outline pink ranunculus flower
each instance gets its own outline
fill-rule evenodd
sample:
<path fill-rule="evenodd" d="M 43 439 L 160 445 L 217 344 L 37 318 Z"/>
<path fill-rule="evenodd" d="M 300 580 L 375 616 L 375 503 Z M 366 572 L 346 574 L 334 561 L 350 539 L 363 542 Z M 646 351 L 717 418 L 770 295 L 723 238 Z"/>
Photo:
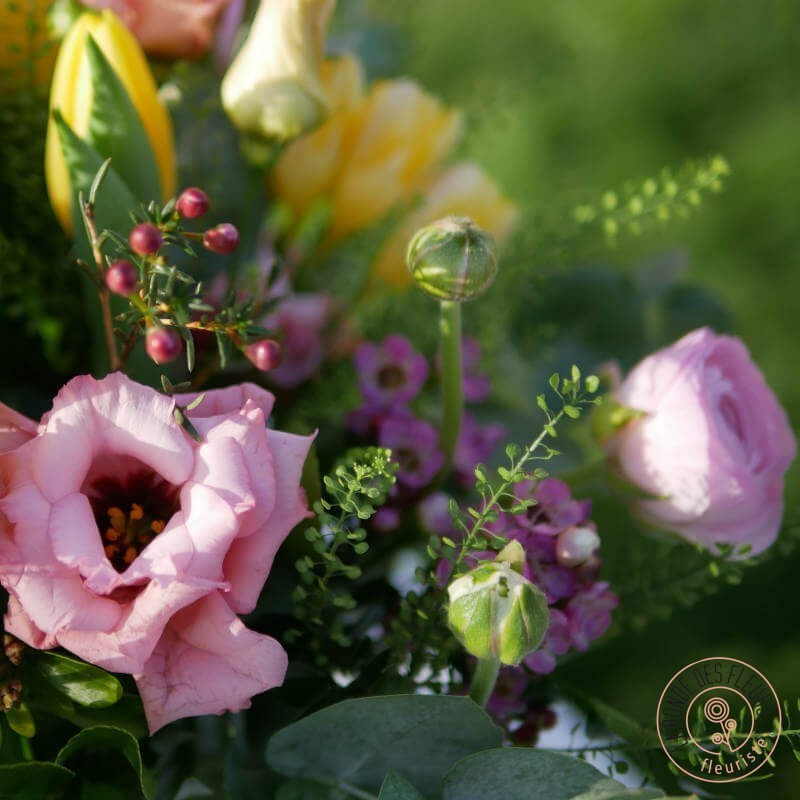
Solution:
<path fill-rule="evenodd" d="M 173 417 L 175 404 L 188 405 L 192 396 L 167 397 L 116 372 L 99 381 L 87 376 L 72 379 L 56 396 L 52 409 L 38 425 L 0 405 L 0 581 L 11 595 L 4 627 L 35 648 L 61 647 L 108 670 L 134 674 L 152 733 L 175 718 L 247 708 L 252 695 L 283 683 L 288 656 L 275 639 L 247 629 L 236 615 L 253 611 L 277 550 L 293 526 L 309 515 L 299 476 L 312 439 L 266 428 L 273 396 L 252 383 L 208 392 L 189 416 L 202 441 L 195 441 Z"/>
<path fill-rule="evenodd" d="M 616 392 L 617 403 L 645 413 L 616 432 L 609 446 L 624 477 L 658 499 L 636 500 L 636 512 L 651 525 L 673 532 L 711 549 L 718 543 L 751 546 L 753 554 L 763 551 L 774 542 L 782 521 L 784 474 L 796 455 L 796 442 L 785 413 L 740 340 L 702 327 L 643 360 L 632 370 Z"/>

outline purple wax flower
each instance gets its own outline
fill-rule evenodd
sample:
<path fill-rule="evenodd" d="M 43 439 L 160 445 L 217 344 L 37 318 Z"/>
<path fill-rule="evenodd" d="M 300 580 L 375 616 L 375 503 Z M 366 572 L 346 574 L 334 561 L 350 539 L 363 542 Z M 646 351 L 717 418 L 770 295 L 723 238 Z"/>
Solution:
<path fill-rule="evenodd" d="M 359 387 L 365 400 L 370 404 L 386 407 L 407 403 L 418 395 L 428 376 L 428 365 L 426 359 L 414 349 L 410 341 L 400 334 L 389 335 L 379 346 L 368 342 L 360 344 L 355 354 L 355 364 L 358 374 Z"/>
<path fill-rule="evenodd" d="M 323 331 L 330 319 L 333 304 L 330 296 L 320 293 L 316 294 L 298 294 L 290 295 L 280 302 L 276 310 L 265 319 L 263 324 L 268 329 L 279 332 L 283 360 L 281 364 L 270 372 L 269 377 L 272 383 L 282 388 L 294 388 L 310 377 L 317 371 L 323 360 L 325 352 L 322 337 Z"/>
<path fill-rule="evenodd" d="M 462 337 L 462 390 L 465 401 L 471 403 L 482 403 L 488 397 L 490 389 L 490 376 L 477 372 L 481 356 L 481 348 L 478 340 L 470 337 Z M 435 361 L 437 372 L 441 374 L 441 360 L 438 352 Z"/>
<path fill-rule="evenodd" d="M 524 662 L 530 669 L 538 674 L 549 674 L 555 669 L 557 656 L 563 655 L 569 651 L 571 643 L 571 632 L 569 620 L 566 614 L 560 610 L 551 608 L 550 613 L 550 623 L 542 645 L 533 653 L 527 656 Z"/>
<path fill-rule="evenodd" d="M 481 426 L 469 412 L 464 412 L 461 427 L 454 455 L 454 464 L 459 481 L 466 486 L 472 486 L 474 479 L 474 468 L 479 463 L 486 463 L 490 458 L 493 451 L 505 436 L 505 428 L 500 425 L 492 424 Z"/>
<path fill-rule="evenodd" d="M 408 489 L 419 490 L 429 484 L 444 464 L 444 456 L 438 448 L 439 434 L 433 426 L 405 412 L 399 415 L 392 415 L 382 421 L 378 433 L 378 442 L 381 446 L 391 449 L 393 458 L 399 465 L 397 476 L 398 484 Z"/>
<path fill-rule="evenodd" d="M 528 678 L 523 669 L 505 667 L 500 670 L 493 692 L 486 705 L 486 710 L 497 720 L 504 721 L 516 716 L 522 715 L 526 710 L 526 704 L 524 694 L 528 684 Z"/>
<path fill-rule="evenodd" d="M 618 606 L 618 597 L 609 590 L 609 584 L 605 582 L 597 582 L 579 590 L 566 606 L 565 612 L 568 618 L 572 647 L 579 651 L 587 651 L 590 641 L 600 637 L 607 630 L 611 623 L 611 611 Z"/>

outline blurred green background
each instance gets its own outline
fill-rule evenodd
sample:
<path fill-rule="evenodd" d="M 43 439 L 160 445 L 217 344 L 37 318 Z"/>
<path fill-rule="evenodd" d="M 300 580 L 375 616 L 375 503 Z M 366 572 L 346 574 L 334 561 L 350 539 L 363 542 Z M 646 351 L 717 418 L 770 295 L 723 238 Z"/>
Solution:
<path fill-rule="evenodd" d="M 714 290 L 733 316 L 733 330 L 742 336 L 793 420 L 800 420 L 800 375 L 793 367 L 800 296 L 800 79 L 800 5 L 794 0 L 620 0 L 537 2 L 526 0 L 406 0 L 395 4 L 372 0 L 371 12 L 397 25 L 409 35 L 403 69 L 430 90 L 468 112 L 467 135 L 460 154 L 479 160 L 522 207 L 546 211 L 597 199 L 604 190 L 656 174 L 662 166 L 677 167 L 687 159 L 721 152 L 733 167 L 723 194 L 711 198 L 692 219 L 596 255 L 628 271 L 645 256 L 684 246 L 688 255 L 686 279 Z M 769 676 L 781 696 L 793 702 L 800 694 L 800 595 L 796 589 L 800 560 L 796 552 L 749 572 L 740 587 L 724 592 L 636 635 L 628 634 L 564 668 L 563 676 L 652 726 L 659 696 L 668 679 L 682 666 L 705 656 L 726 655 L 749 661 Z M 733 785 L 714 795 L 747 798 L 800 798 L 800 768 L 787 746 L 777 750 L 777 780 Z M 788 477 L 787 524 L 798 521 L 800 470 L 796 463 Z M 602 531 L 616 520 L 597 509 Z"/>

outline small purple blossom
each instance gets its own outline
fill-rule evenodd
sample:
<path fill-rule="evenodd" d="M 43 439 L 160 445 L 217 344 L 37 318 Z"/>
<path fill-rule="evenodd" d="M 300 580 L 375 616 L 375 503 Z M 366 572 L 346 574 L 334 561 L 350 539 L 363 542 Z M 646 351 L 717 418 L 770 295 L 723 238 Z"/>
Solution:
<path fill-rule="evenodd" d="M 478 368 L 481 358 L 481 348 L 478 340 L 470 337 L 462 337 L 462 390 L 465 401 L 471 403 L 483 403 L 489 395 L 490 387 L 490 379 L 488 375 L 478 372 Z M 441 360 L 438 353 L 435 360 L 437 372 L 441 374 Z"/>
<path fill-rule="evenodd" d="M 331 317 L 333 303 L 329 294 L 291 294 L 281 301 L 276 310 L 265 319 L 264 326 L 271 330 L 279 332 L 281 336 L 280 341 L 283 359 L 280 365 L 270 372 L 270 380 L 276 385 L 282 388 L 293 388 L 311 377 L 319 368 L 325 355 L 322 334 Z"/>
<path fill-rule="evenodd" d="M 418 395 L 428 376 L 428 364 L 425 358 L 415 350 L 407 338 L 397 333 L 389 336 L 379 345 L 367 342 L 361 344 L 355 352 L 355 362 L 360 390 L 367 404 L 389 407 L 410 402 Z"/>
<path fill-rule="evenodd" d="M 441 537 L 446 536 L 452 538 L 458 535 L 458 530 L 453 522 L 450 512 L 451 497 L 443 492 L 433 492 L 421 500 L 417 506 L 417 510 L 423 530 Z"/>
<path fill-rule="evenodd" d="M 400 512 L 398 509 L 388 506 L 383 506 L 375 513 L 372 519 L 372 525 L 378 532 L 387 533 L 394 531 L 399 527 L 401 519 Z"/>
<path fill-rule="evenodd" d="M 587 651 L 590 641 L 599 637 L 608 629 L 612 620 L 610 612 L 618 606 L 618 597 L 610 591 L 608 582 L 598 582 L 581 589 L 567 604 L 565 611 L 569 621 L 569 628 L 572 647 L 579 651 Z"/>
<path fill-rule="evenodd" d="M 474 471 L 476 464 L 485 463 L 490 459 L 493 451 L 505 436 L 506 431 L 502 425 L 492 424 L 481 426 L 471 413 L 464 412 L 454 455 L 454 465 L 459 481 L 466 486 L 471 486 L 474 480 Z"/>
<path fill-rule="evenodd" d="M 486 711 L 496 719 L 502 721 L 522 715 L 526 710 L 526 704 L 524 694 L 528 684 L 528 679 L 523 670 L 505 667 L 500 670 L 493 692 L 486 705 Z"/>
<path fill-rule="evenodd" d="M 397 476 L 398 485 L 408 489 L 419 490 L 428 485 L 444 464 L 444 456 L 438 447 L 439 439 L 437 430 L 430 424 L 407 413 L 401 415 L 388 417 L 381 422 L 378 433 L 378 443 L 392 451 L 392 457 L 399 465 Z"/>

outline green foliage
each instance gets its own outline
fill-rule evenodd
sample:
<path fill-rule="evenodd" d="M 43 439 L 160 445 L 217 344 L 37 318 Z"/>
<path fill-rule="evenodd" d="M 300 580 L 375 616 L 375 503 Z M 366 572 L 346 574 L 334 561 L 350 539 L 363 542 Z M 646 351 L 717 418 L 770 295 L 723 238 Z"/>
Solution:
<path fill-rule="evenodd" d="M 687 218 L 701 203 L 706 192 L 718 193 L 723 190 L 723 179 L 730 174 L 730 168 L 726 160 L 719 154 L 700 161 L 689 161 L 676 174 L 667 168 L 662 169 L 657 178 L 649 178 L 640 183 L 628 182 L 619 192 L 610 190 L 603 193 L 598 203 L 578 205 L 573 212 L 573 218 L 581 226 L 600 229 L 610 243 L 615 243 L 621 234 L 640 235 L 650 226 L 657 223 L 664 224 L 675 218 Z"/>
<path fill-rule="evenodd" d="M 387 774 L 381 787 L 378 800 L 424 800 L 415 787 L 395 771 L 390 770 Z"/>
<path fill-rule="evenodd" d="M 39 385 L 46 391 L 72 368 L 82 365 L 80 355 L 86 348 L 86 328 L 81 306 L 80 286 L 65 258 L 68 245 L 49 208 L 42 166 L 44 159 L 44 134 L 47 117 L 47 100 L 30 92 L 3 96 L 0 101 L 0 194 L 5 199 L 0 235 L 0 335 L 18 339 L 22 333 L 29 337 L 23 346 L 5 349 L 5 366 L 15 388 L 23 383 Z M 48 375 L 42 364 L 47 365 L 56 374 Z"/>
<path fill-rule="evenodd" d="M 512 747 L 484 751 L 468 757 L 454 767 L 444 779 L 442 800 L 483 800 L 497 797 L 506 800 L 572 800 L 589 792 L 599 784 L 608 786 L 609 781 L 599 771 L 587 763 L 568 755 L 533 749 Z M 618 788 L 624 790 L 623 785 L 617 784 Z"/>
<path fill-rule="evenodd" d="M 0 798 L 8 798 L 8 800 L 44 800 L 58 796 L 55 793 L 71 781 L 73 774 L 70 770 L 52 763 L 31 761 L 31 762 L 8 765 L 0 765 Z"/>
<path fill-rule="evenodd" d="M 417 568 L 417 578 L 422 585 L 422 591 L 411 590 L 402 598 L 396 617 L 392 620 L 386 642 L 398 662 L 407 662 L 408 673 L 411 679 L 427 674 L 426 683 L 432 689 L 440 688 L 438 674 L 452 665 L 455 643 L 447 625 L 446 596 L 435 568 L 442 559 L 452 564 L 450 579 L 454 579 L 483 559 L 485 551 L 499 552 L 509 541 L 495 533 L 487 526 L 498 519 L 500 513 L 523 514 L 536 502 L 532 499 L 520 499 L 513 493 L 514 486 L 524 481 L 538 481 L 549 474 L 540 464 L 559 455 L 559 451 L 547 444 L 547 439 L 558 437 L 557 427 L 564 418 L 579 419 L 587 407 L 601 402 L 595 395 L 599 388 L 599 379 L 592 375 L 583 378 L 578 367 L 573 365 L 568 378 L 553 374 L 548 383 L 556 402 L 542 394 L 537 397 L 537 406 L 546 419 L 539 435 L 524 449 L 513 443 L 505 447 L 509 465 L 498 467 L 490 477 L 489 467 L 479 464 L 475 469 L 475 489 L 481 500 L 462 511 L 455 500 L 451 500 L 450 514 L 461 535 L 458 542 L 448 537 L 431 536 L 427 548 L 428 568 Z"/>
<path fill-rule="evenodd" d="M 50 651 L 37 651 L 27 650 L 25 660 L 27 669 L 35 671 L 57 691 L 79 705 L 89 708 L 105 708 L 114 704 L 122 698 L 123 689 L 116 677 L 97 667 L 82 661 Z"/>
<path fill-rule="evenodd" d="M 308 649 L 314 663 L 321 667 L 331 666 L 329 650 L 332 644 L 345 649 L 352 644 L 342 613 L 354 610 L 357 604 L 347 584 L 361 578 L 362 570 L 356 562 L 368 552 L 367 532 L 361 524 L 372 516 L 384 501 L 394 483 L 397 464 L 391 460 L 391 452 L 385 448 L 369 447 L 350 450 L 323 480 L 326 496 L 315 503 L 316 524 L 308 526 L 303 533 L 311 551 L 294 562 L 301 581 L 292 592 L 293 616 L 304 628 L 289 631 L 287 641 L 296 642 Z"/>
<path fill-rule="evenodd" d="M 390 769 L 404 775 L 422 794 L 435 796 L 445 774 L 459 759 L 485 748 L 499 746 L 501 735 L 485 713 L 467 698 L 448 696 L 394 695 L 348 700 L 321 710 L 280 731 L 272 737 L 267 748 L 267 761 L 272 769 L 287 777 L 299 777 L 346 791 L 349 785 L 368 793 L 377 793 Z"/>

